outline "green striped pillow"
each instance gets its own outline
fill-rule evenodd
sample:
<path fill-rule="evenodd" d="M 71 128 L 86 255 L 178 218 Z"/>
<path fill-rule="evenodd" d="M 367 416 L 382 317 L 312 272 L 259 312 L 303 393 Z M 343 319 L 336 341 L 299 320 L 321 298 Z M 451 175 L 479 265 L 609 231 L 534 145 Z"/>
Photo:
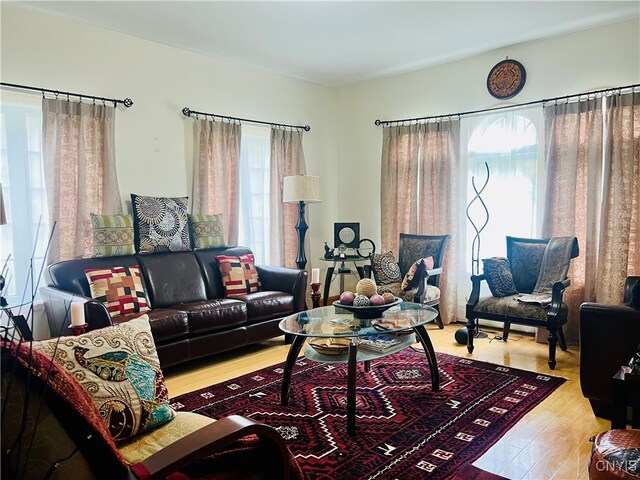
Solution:
<path fill-rule="evenodd" d="M 100 215 L 91 213 L 91 219 L 93 230 L 93 258 L 101 257 L 135 255 L 134 242 L 133 218 L 131 214 L 127 215 Z"/>
<path fill-rule="evenodd" d="M 189 218 L 191 229 L 193 245 L 193 249 L 197 250 L 227 246 L 222 221 L 222 214 L 209 215 L 203 214 L 190 214 Z"/>

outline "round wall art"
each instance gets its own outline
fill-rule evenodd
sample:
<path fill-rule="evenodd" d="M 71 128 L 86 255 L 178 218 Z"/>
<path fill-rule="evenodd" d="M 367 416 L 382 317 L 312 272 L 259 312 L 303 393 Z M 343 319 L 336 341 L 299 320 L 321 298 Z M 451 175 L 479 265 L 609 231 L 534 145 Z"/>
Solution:
<path fill-rule="evenodd" d="M 524 67 L 520 62 L 513 60 L 507 58 L 494 66 L 489 73 L 487 80 L 487 88 L 491 95 L 499 99 L 506 99 L 511 98 L 518 94 L 522 89 L 526 80 L 526 72 Z"/>

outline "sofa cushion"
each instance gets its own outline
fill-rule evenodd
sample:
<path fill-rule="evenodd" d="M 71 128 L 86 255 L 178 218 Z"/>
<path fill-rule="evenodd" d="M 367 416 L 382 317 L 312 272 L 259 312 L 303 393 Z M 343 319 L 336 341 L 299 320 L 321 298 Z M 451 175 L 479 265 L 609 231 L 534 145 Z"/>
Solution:
<path fill-rule="evenodd" d="M 188 197 L 182 197 L 172 198 L 143 196 L 131 194 L 134 222 L 135 247 L 138 253 L 145 254 L 190 250 L 191 246 L 187 215 L 188 205 Z"/>
<path fill-rule="evenodd" d="M 207 298 L 211 299 L 224 298 L 224 289 L 217 261 L 215 256 L 224 255 L 238 256 L 252 253 L 247 247 L 232 247 L 230 248 L 225 248 L 207 249 L 194 251 L 195 256 L 202 271 L 206 287 Z"/>
<path fill-rule="evenodd" d="M 132 255 L 135 254 L 134 239 L 133 219 L 131 214 L 125 215 L 100 215 L 92 213 L 90 215 L 93 231 L 93 257 L 102 257 Z"/>
<path fill-rule="evenodd" d="M 226 255 L 220 255 L 215 258 L 218 264 L 226 297 L 231 298 L 237 297 L 241 295 L 257 292 L 261 289 L 260 282 L 256 268 L 253 254 L 246 254 L 238 257 Z"/>
<path fill-rule="evenodd" d="M 129 267 L 119 266 L 102 269 L 89 269 L 85 270 L 91 293 L 92 298 L 104 304 L 111 316 L 123 315 L 149 311 L 144 287 L 141 278 L 140 269 L 138 265 Z"/>
<path fill-rule="evenodd" d="M 401 282 L 401 276 L 399 267 L 395 259 L 393 252 L 390 251 L 382 254 L 374 254 L 371 261 L 374 277 L 377 285 L 383 285 Z"/>
<path fill-rule="evenodd" d="M 153 340 L 147 315 L 119 325 L 91 331 L 76 337 L 63 337 L 33 343 L 34 348 L 50 356 L 68 372 L 72 374 L 90 395 L 108 427 L 114 439 L 122 440 L 153 429 L 173 419 L 175 413 L 169 404 L 169 397 Z"/>
<path fill-rule="evenodd" d="M 490 313 L 517 318 L 515 317 L 546 322 L 548 309 L 536 303 L 526 303 L 517 300 L 518 295 L 513 295 L 502 297 L 488 297 L 482 298 L 474 308 L 474 312 L 481 313 Z M 566 312 L 567 308 L 564 303 L 562 307 L 563 312 L 559 318 L 566 318 Z"/>
<path fill-rule="evenodd" d="M 145 312 L 148 316 L 154 340 L 159 343 L 168 340 L 187 336 L 189 332 L 187 312 L 176 309 L 159 308 Z M 112 318 L 113 324 L 120 324 L 131 320 L 140 316 L 140 314 L 130 314 L 117 316 Z"/>
<path fill-rule="evenodd" d="M 269 319 L 281 317 L 294 313 L 294 299 L 293 295 L 283 292 L 263 291 L 244 295 L 240 295 L 235 298 L 246 303 L 247 307 L 248 321 L 249 324 L 258 322 Z"/>
<path fill-rule="evenodd" d="M 514 239 L 510 245 L 511 248 L 509 258 L 513 280 L 517 292 L 522 293 L 531 293 L 536 285 L 538 278 L 545 250 L 547 245 L 545 241 L 535 242 L 530 242 L 518 241 Z"/>
<path fill-rule="evenodd" d="M 245 303 L 236 299 L 217 299 L 185 304 L 180 304 L 175 307 L 186 312 L 188 316 L 189 330 L 192 333 L 202 333 L 225 329 L 244 324 L 247 320 L 247 307 Z"/>
<path fill-rule="evenodd" d="M 201 270 L 192 252 L 176 252 L 151 255 L 139 256 L 140 263 L 144 277 L 152 308 L 172 307 L 180 303 L 188 303 L 206 300 L 206 290 Z"/>

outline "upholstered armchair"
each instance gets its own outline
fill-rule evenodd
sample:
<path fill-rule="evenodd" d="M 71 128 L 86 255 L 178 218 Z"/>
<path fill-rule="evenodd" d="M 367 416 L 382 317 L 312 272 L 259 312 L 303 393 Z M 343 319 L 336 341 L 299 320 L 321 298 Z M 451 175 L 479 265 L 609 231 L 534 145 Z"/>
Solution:
<path fill-rule="evenodd" d="M 555 243 L 549 248 L 550 239 L 517 238 L 506 236 L 507 258 L 485 259 L 484 274 L 471 276 L 472 290 L 466 306 L 466 313 L 468 333 L 467 348 L 470 354 L 474 349 L 473 340 L 477 325 L 477 319 L 483 319 L 504 322 L 503 340 L 507 341 L 511 324 L 517 324 L 546 328 L 548 332 L 549 358 L 548 363 L 551 370 L 556 367 L 556 346 L 559 341 L 562 350 L 568 350 L 562 327 L 567 322 L 568 308 L 563 302 L 563 293 L 570 283 L 566 275 L 570 259 L 577 257 L 579 253 L 577 238 L 564 238 L 564 251 L 560 252 Z M 480 298 L 482 281 L 487 282 L 492 291 L 492 295 Z M 535 290 L 543 282 L 546 291 L 538 297 L 532 298 L 538 294 Z M 558 274 L 559 278 L 550 278 L 549 273 L 554 271 L 563 272 Z M 557 259 L 558 255 L 565 257 L 563 264 Z M 540 299 L 540 304 L 534 301 Z"/>
<path fill-rule="evenodd" d="M 72 375 L 28 344 L 2 341 L 2 478 L 100 479 L 167 479 L 184 480 L 202 478 L 268 478 L 302 478 L 302 473 L 277 431 L 268 426 L 240 416 L 230 416 L 216 421 L 196 413 L 177 412 L 174 419 L 157 428 L 116 444 L 93 401 Z"/>
<path fill-rule="evenodd" d="M 631 276 L 626 279 L 622 304 L 611 305 L 587 302 L 580 305 L 580 381 L 583 394 L 589 400 L 595 415 L 599 417 L 610 418 L 613 401 L 613 377 L 622 365 L 626 365 L 635 353 L 640 343 L 640 282 L 636 288 L 635 299 L 632 294 L 633 288 L 640 280 L 640 276 Z"/>
<path fill-rule="evenodd" d="M 440 301 L 440 291 L 439 286 L 440 276 L 443 272 L 442 263 L 445 251 L 450 235 L 440 235 L 434 236 L 409 234 L 401 233 L 399 241 L 399 257 L 396 263 L 392 253 L 376 255 L 372 258 L 372 268 L 378 287 L 378 293 L 390 292 L 404 300 L 428 305 L 438 309 Z M 436 321 L 440 329 L 445 328 L 439 314 Z"/>

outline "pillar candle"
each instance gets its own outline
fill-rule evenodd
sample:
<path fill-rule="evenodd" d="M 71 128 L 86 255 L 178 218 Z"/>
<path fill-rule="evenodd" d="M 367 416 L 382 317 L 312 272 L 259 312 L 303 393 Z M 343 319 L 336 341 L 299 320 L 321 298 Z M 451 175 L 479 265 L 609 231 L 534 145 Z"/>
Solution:
<path fill-rule="evenodd" d="M 313 268 L 312 271 L 312 276 L 311 283 L 319 283 L 320 281 L 320 269 L 318 268 Z"/>
<path fill-rule="evenodd" d="M 84 303 L 79 303 L 75 302 L 71 304 L 71 325 L 85 325 Z"/>

